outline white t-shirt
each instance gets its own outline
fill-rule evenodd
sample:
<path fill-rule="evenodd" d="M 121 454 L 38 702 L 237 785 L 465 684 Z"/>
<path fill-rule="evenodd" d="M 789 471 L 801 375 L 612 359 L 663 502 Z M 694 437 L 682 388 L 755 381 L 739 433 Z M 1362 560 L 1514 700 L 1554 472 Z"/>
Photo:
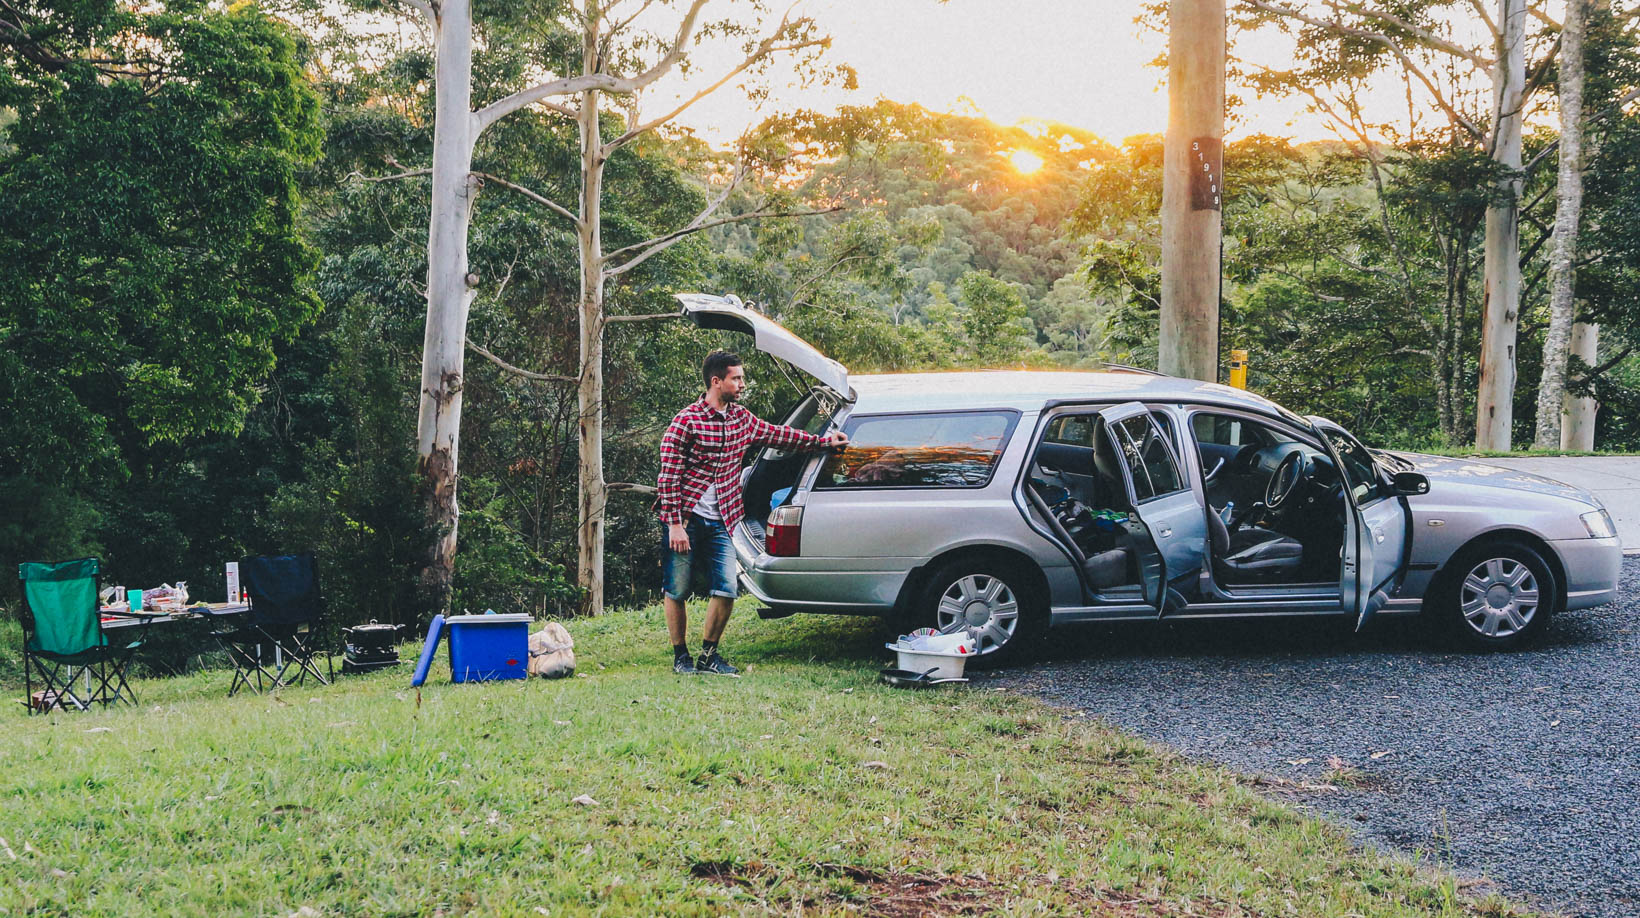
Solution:
<path fill-rule="evenodd" d="M 722 516 L 718 506 L 715 484 L 709 486 L 699 499 L 692 513 L 705 519 L 715 521 L 722 521 Z"/>

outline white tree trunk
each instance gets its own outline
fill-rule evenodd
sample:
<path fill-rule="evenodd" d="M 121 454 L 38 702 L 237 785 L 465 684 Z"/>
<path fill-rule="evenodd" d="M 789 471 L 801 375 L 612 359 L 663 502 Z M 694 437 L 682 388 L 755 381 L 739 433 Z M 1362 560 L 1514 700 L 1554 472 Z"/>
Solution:
<path fill-rule="evenodd" d="M 1590 451 L 1594 449 L 1596 417 L 1599 404 L 1594 398 L 1580 397 L 1562 393 L 1562 423 L 1560 435 L 1560 448 L 1564 450 Z M 1570 347 L 1570 353 L 1577 356 L 1587 365 L 1595 365 L 1597 358 L 1599 328 L 1597 324 L 1578 322 L 1572 328 Z"/>
<path fill-rule="evenodd" d="M 1477 396 L 1476 443 L 1477 448 L 1504 451 L 1511 448 L 1512 404 L 1516 370 L 1515 356 L 1520 294 L 1518 203 L 1521 186 L 1522 142 L 1526 0 L 1499 0 L 1500 41 L 1494 75 L 1493 161 L 1514 172 L 1498 182 L 1496 198 L 1488 207 L 1484 242 L 1485 282 L 1479 388 Z"/>
<path fill-rule="evenodd" d="M 1216 382 L 1218 370 L 1218 334 L 1221 263 L 1222 140 L 1224 132 L 1225 54 L 1225 0 L 1174 0 L 1169 6 L 1169 115 L 1165 138 L 1162 211 L 1161 294 L 1158 370 L 1171 375 Z"/>
<path fill-rule="evenodd" d="M 417 434 L 419 471 L 431 520 L 439 532 L 423 581 L 440 607 L 448 605 L 456 546 L 458 513 L 456 487 L 464 360 L 465 326 L 474 291 L 468 281 L 468 232 L 475 189 L 471 179 L 471 156 L 478 125 L 471 111 L 471 12 L 468 0 L 442 0 L 435 21 L 436 89 L 431 205 L 428 242 L 427 316 L 425 329 Z"/>
<path fill-rule="evenodd" d="M 1575 310 L 1574 287 L 1579 221 L 1582 201 L 1583 94 L 1584 72 L 1583 49 L 1587 0 L 1568 0 L 1562 35 L 1559 96 L 1561 121 L 1556 217 L 1552 233 L 1550 264 L 1550 319 L 1545 338 L 1542 375 L 1538 394 L 1534 447 L 1538 449 L 1554 449 L 1560 446 L 1568 351 Z"/>
<path fill-rule="evenodd" d="M 579 237 L 581 275 L 579 328 L 578 553 L 578 583 L 584 592 L 584 613 L 597 616 L 603 611 L 604 582 L 605 508 L 608 495 L 602 456 L 603 422 L 604 267 L 601 234 L 601 191 L 604 165 L 599 122 L 599 94 L 595 89 L 582 92 L 579 125 L 582 180 Z M 583 47 L 583 71 L 588 74 L 597 72 L 598 9 L 595 2 L 588 2 Z"/>

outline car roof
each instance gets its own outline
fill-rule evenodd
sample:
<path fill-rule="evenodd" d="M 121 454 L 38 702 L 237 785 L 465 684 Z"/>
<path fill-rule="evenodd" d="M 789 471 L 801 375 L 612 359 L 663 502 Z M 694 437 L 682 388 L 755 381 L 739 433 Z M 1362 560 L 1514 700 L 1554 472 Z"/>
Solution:
<path fill-rule="evenodd" d="M 856 396 L 854 413 L 996 408 L 1011 408 L 1027 411 L 1041 410 L 1048 402 L 1086 400 L 1131 401 L 1191 401 L 1246 408 L 1266 413 L 1290 414 L 1269 400 L 1246 391 L 1214 383 L 1142 372 L 1001 370 L 851 375 L 850 381 Z"/>

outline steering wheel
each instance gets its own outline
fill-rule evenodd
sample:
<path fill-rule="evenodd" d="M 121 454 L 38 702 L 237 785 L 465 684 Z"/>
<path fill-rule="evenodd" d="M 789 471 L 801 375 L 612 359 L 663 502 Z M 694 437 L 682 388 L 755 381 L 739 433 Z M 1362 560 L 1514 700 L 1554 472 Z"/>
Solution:
<path fill-rule="evenodd" d="M 1307 477 L 1309 470 L 1309 459 L 1302 449 L 1294 449 L 1282 458 L 1272 474 L 1267 486 L 1265 500 L 1266 507 L 1271 510 L 1276 509 L 1293 494 L 1299 483 Z"/>

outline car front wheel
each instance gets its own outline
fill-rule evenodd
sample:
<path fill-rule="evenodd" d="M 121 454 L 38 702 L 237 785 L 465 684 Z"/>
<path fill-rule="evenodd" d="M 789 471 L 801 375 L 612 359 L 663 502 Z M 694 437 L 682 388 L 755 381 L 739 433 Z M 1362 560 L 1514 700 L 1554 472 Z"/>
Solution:
<path fill-rule="evenodd" d="M 928 578 L 920 600 L 919 621 L 947 634 L 966 630 L 976 638 L 976 658 L 969 663 L 975 666 L 996 666 L 1016 661 L 1041 638 L 1047 619 L 1031 582 L 1014 567 L 994 561 L 979 559 L 949 563 L 935 570 Z"/>
<path fill-rule="evenodd" d="M 1539 553 L 1524 544 L 1495 540 L 1467 548 L 1449 562 L 1436 596 L 1435 611 L 1438 625 L 1448 638 L 1460 648 L 1473 651 L 1511 650 L 1536 638 L 1546 628 L 1559 600 L 1559 585 L 1550 567 Z"/>

